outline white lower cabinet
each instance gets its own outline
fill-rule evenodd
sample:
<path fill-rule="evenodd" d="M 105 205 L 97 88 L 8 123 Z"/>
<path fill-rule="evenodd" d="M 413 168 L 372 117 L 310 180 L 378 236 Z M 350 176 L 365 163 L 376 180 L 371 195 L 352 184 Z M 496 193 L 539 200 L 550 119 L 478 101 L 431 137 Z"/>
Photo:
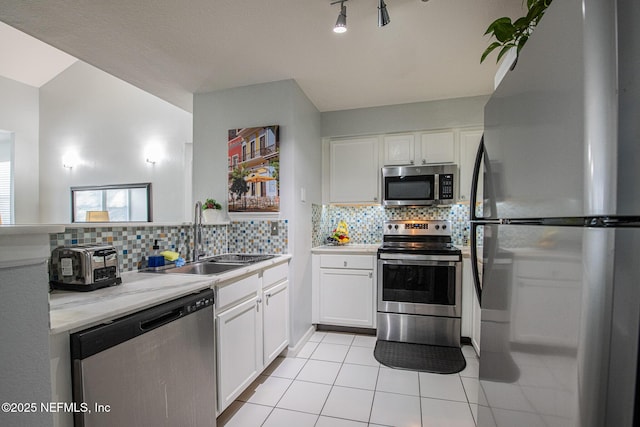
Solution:
<path fill-rule="evenodd" d="M 267 366 L 288 346 L 289 314 L 288 281 L 284 281 L 263 291 L 262 304 L 263 302 L 263 349 L 264 365 Z"/>
<path fill-rule="evenodd" d="M 283 263 L 225 285 L 216 286 L 216 315 L 215 326 L 217 353 L 217 415 L 225 410 L 260 374 L 289 344 L 289 326 L 288 263 Z"/>
<path fill-rule="evenodd" d="M 259 304 L 258 297 L 253 298 L 225 311 L 217 316 L 218 370 L 218 397 L 220 412 L 235 400 L 238 395 L 257 377 L 262 367 L 262 321 L 258 308 Z"/>
<path fill-rule="evenodd" d="M 462 280 L 462 308 L 461 331 L 461 336 L 470 338 L 473 346 L 479 355 L 480 343 L 481 311 L 473 280 L 470 257 L 463 257 Z"/>
<path fill-rule="evenodd" d="M 312 322 L 316 324 L 369 328 L 375 328 L 376 311 L 375 304 L 376 286 L 375 273 L 375 255 L 314 255 L 313 296 L 313 305 Z"/>

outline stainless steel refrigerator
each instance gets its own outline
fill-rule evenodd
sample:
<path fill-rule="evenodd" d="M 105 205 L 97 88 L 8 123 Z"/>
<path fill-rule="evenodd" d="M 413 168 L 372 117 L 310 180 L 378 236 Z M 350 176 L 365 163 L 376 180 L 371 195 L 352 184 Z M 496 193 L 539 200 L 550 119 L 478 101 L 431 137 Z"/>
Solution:
<path fill-rule="evenodd" d="M 472 264 L 481 306 L 481 330 L 477 425 L 481 427 L 606 427 L 640 426 L 638 366 L 640 311 L 640 25 L 640 3 L 636 0 L 555 0 L 522 50 L 514 68 L 508 72 L 485 107 L 485 133 L 478 154 L 472 194 Z"/>

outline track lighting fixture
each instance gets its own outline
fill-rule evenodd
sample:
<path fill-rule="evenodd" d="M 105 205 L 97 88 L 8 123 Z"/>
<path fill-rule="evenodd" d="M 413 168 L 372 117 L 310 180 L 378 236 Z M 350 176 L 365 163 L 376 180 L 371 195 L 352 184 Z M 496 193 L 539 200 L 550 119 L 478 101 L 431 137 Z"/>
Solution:
<path fill-rule="evenodd" d="M 378 13 L 378 26 L 381 27 L 385 26 L 385 25 L 389 24 L 390 20 L 386 5 L 383 0 L 379 0 Z"/>
<path fill-rule="evenodd" d="M 337 33 L 343 33 L 347 31 L 346 14 L 346 7 L 344 3 L 349 0 L 336 0 L 329 3 L 332 5 L 336 4 L 340 4 L 340 11 L 335 25 L 333 31 Z M 385 26 L 390 23 L 390 18 L 384 0 L 378 0 L 378 26 L 381 27 Z"/>
<path fill-rule="evenodd" d="M 343 33 L 347 31 L 346 14 L 346 7 L 343 3 L 348 0 L 346 0 L 342 0 L 338 1 L 331 2 L 331 5 L 335 4 L 340 3 L 341 7 L 336 23 L 333 30 L 336 33 Z"/>

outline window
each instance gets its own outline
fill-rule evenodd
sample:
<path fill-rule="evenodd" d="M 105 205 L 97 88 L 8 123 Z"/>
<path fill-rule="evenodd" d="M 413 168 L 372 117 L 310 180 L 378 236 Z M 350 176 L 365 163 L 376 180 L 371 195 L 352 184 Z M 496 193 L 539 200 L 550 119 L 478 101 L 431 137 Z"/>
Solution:
<path fill-rule="evenodd" d="M 151 183 L 143 183 L 141 184 L 133 184 L 98 186 L 71 187 L 72 206 L 72 222 L 152 222 L 151 205 Z"/>
<path fill-rule="evenodd" d="M 14 224 L 13 211 L 13 133 L 9 132 L 0 131 L 0 219 L 2 224 Z"/>

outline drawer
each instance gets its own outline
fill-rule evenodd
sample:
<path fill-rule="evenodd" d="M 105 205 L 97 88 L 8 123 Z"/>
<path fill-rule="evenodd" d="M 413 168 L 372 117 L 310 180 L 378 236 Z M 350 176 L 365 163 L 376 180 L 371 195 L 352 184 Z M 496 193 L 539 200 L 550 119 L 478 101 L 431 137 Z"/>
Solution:
<path fill-rule="evenodd" d="M 239 302 L 253 295 L 257 295 L 257 293 L 260 288 L 260 280 L 257 273 L 237 281 L 231 282 L 226 285 L 221 286 L 217 286 L 217 291 L 215 304 L 217 310 L 218 310 L 234 303 Z"/>
<path fill-rule="evenodd" d="M 371 270 L 374 266 L 374 256 L 366 255 L 321 255 L 320 264 L 320 268 L 337 268 L 360 269 L 366 269 Z"/>
<path fill-rule="evenodd" d="M 288 262 L 269 268 L 263 271 L 263 289 L 277 283 L 287 279 L 288 276 L 289 266 Z"/>

